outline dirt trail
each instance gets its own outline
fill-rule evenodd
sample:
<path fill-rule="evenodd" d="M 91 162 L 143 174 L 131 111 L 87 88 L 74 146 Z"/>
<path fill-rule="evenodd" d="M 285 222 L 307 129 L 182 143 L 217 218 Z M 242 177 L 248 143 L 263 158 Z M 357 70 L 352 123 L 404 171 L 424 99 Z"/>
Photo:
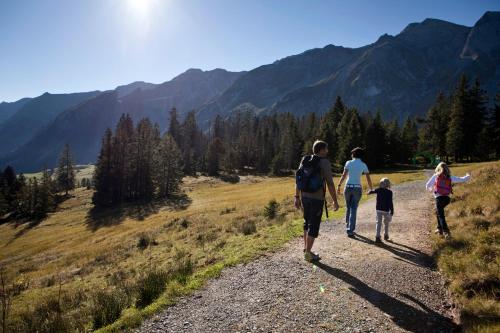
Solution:
<path fill-rule="evenodd" d="M 315 267 L 303 260 L 302 243 L 299 239 L 292 242 L 282 251 L 268 255 L 246 265 L 241 265 L 225 270 L 220 278 L 209 282 L 206 287 L 143 323 L 138 332 L 453 332 L 455 328 L 448 316 L 450 306 L 440 274 L 436 271 L 430 253 L 429 225 L 431 200 L 425 192 L 423 181 L 400 184 L 394 188 L 395 214 L 391 227 L 392 242 L 386 242 L 381 247 L 373 244 L 375 224 L 374 199 L 370 200 L 360 206 L 358 212 L 357 239 L 348 239 L 345 234 L 345 225 L 343 221 L 332 221 L 322 224 L 319 237 L 314 248 L 324 259 Z"/>

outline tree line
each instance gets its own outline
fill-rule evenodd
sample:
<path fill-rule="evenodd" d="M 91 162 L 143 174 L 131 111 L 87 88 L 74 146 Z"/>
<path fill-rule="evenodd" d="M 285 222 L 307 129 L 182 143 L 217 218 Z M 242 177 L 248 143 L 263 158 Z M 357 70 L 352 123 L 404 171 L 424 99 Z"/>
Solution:
<path fill-rule="evenodd" d="M 65 145 L 64 149 L 60 156 L 58 166 L 55 172 L 46 168 L 43 169 L 40 177 L 35 177 L 27 178 L 22 173 L 17 176 L 13 166 L 7 166 L 2 172 L 0 169 L 0 217 L 7 215 L 15 219 L 40 220 L 47 216 L 47 214 L 55 209 L 57 204 L 63 198 L 68 196 L 70 190 L 74 189 L 75 185 L 75 170 L 69 146 Z M 59 195 L 62 191 L 66 195 Z"/>
<path fill-rule="evenodd" d="M 460 79 L 454 91 L 448 96 L 442 93 L 438 95 L 434 104 L 429 110 L 421 128 L 419 140 L 419 150 L 428 151 L 444 160 L 451 158 L 455 161 L 477 161 L 500 157 L 500 92 L 496 96 L 493 108 L 488 108 L 489 97 L 481 87 L 480 82 L 476 79 L 471 85 L 467 79 L 464 74 Z"/>
<path fill-rule="evenodd" d="M 400 125 L 397 120 L 384 121 L 381 112 L 360 114 L 356 108 L 345 105 L 341 97 L 337 97 L 332 107 L 321 117 L 314 113 L 299 117 L 286 113 L 258 115 L 248 112 L 239 112 L 225 119 L 218 114 L 206 132 L 197 124 L 195 111 L 188 112 L 182 123 L 175 107 L 170 112 L 170 121 L 166 132 L 162 137 L 158 126 L 143 118 L 135 127 L 130 116 L 123 114 L 114 132 L 108 129 L 104 136 L 94 178 L 95 190 L 94 203 L 106 206 L 128 201 L 149 200 L 159 197 L 167 197 L 176 191 L 183 176 L 188 175 L 207 174 L 214 177 L 222 173 L 255 173 L 280 175 L 295 169 L 302 155 L 310 153 L 312 144 L 317 138 L 329 143 L 329 157 L 335 169 L 339 172 L 346 160 L 350 159 L 350 151 L 357 146 L 366 147 L 365 160 L 372 169 L 411 163 L 419 153 L 423 156 L 437 156 L 441 159 L 468 160 L 482 160 L 498 156 L 498 113 L 500 99 L 497 95 L 495 107 L 491 110 L 486 107 L 488 99 L 477 79 L 470 88 L 466 77 L 462 76 L 455 90 L 448 96 L 441 93 L 424 118 L 408 118 Z"/>
<path fill-rule="evenodd" d="M 122 115 L 114 131 L 107 129 L 103 137 L 93 179 L 83 179 L 80 185 L 89 188 L 94 187 L 93 202 L 98 206 L 110 206 L 122 203 L 168 197 L 176 192 L 183 176 L 202 174 L 213 176 L 236 173 L 285 174 L 296 168 L 301 156 L 310 153 L 312 144 L 317 138 L 329 143 L 329 158 L 337 172 L 341 170 L 353 147 L 360 146 L 366 148 L 365 161 L 373 169 L 411 163 L 415 156 L 436 156 L 442 160 L 477 161 L 500 157 L 499 127 L 500 94 L 497 94 L 493 108 L 488 108 L 488 97 L 476 79 L 471 85 L 463 75 L 450 95 L 440 93 L 424 118 L 408 118 L 400 125 L 397 120 L 383 120 L 381 112 L 360 114 L 356 108 L 345 105 L 341 97 L 337 97 L 331 108 L 322 116 L 312 113 L 299 117 L 287 113 L 256 115 L 249 112 L 239 112 L 225 119 L 218 114 L 205 132 L 197 123 L 195 111 L 190 111 L 181 122 L 176 108 L 171 109 L 167 131 L 162 135 L 158 125 L 144 118 L 135 125 L 129 115 Z M 27 179 L 22 175 L 16 176 L 13 168 L 7 167 L 0 175 L 0 213 L 14 212 L 16 216 L 39 219 L 55 208 L 55 195 L 62 191 L 67 194 L 76 184 L 74 167 L 69 149 L 67 145 L 61 155 L 55 175 L 45 169 L 39 179 Z"/>
<path fill-rule="evenodd" d="M 161 136 L 158 124 L 153 125 L 148 119 L 142 119 L 135 127 L 130 115 L 122 115 L 114 131 L 107 129 L 102 140 L 102 144 L 96 165 L 93 182 L 95 187 L 93 202 L 98 206 L 109 206 L 131 201 L 146 201 L 169 196 L 176 191 L 184 173 L 183 161 L 190 167 L 190 155 L 182 155 L 171 131 Z M 188 138 L 193 140 L 198 133 L 185 132 L 193 135 Z M 186 119 L 184 127 L 187 131 L 189 119 Z"/>

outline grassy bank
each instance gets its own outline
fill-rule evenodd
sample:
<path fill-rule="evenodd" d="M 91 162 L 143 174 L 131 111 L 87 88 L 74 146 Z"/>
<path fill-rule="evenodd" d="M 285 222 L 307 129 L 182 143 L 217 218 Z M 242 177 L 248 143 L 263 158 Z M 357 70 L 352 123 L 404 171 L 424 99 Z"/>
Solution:
<path fill-rule="evenodd" d="M 449 288 L 459 307 L 461 320 L 466 332 L 478 332 L 487 333 L 500 331 L 500 188 L 500 162 L 495 162 L 472 167 L 465 165 L 452 168 L 452 174 L 461 175 L 467 171 L 471 171 L 472 177 L 471 182 L 455 186 L 452 202 L 447 209 L 448 222 L 452 235 L 452 240 L 446 241 L 434 236 L 434 243 L 438 265 L 449 282 Z"/>
<path fill-rule="evenodd" d="M 77 188 L 72 198 L 62 203 L 56 212 L 36 226 L 8 224 L 0 225 L 0 266 L 5 268 L 7 276 L 17 286 L 12 301 L 12 309 L 9 321 L 13 331 L 26 331 L 35 326 L 39 332 L 53 332 L 101 328 L 101 332 L 117 332 L 136 326 L 145 318 L 173 302 L 181 295 L 188 294 L 219 274 L 223 268 L 246 262 L 266 253 L 277 249 L 302 233 L 300 214 L 292 206 L 294 178 L 243 177 L 234 184 L 211 178 L 185 178 L 183 186 L 184 194 L 175 200 L 142 205 L 129 205 L 105 211 L 95 211 L 91 203 L 91 191 Z M 374 182 L 387 175 L 394 183 L 424 178 L 421 171 L 405 171 L 393 173 L 373 175 Z M 279 204 L 276 218 L 265 217 L 264 208 L 274 198 Z M 338 218 L 343 214 L 342 210 L 331 215 Z"/>

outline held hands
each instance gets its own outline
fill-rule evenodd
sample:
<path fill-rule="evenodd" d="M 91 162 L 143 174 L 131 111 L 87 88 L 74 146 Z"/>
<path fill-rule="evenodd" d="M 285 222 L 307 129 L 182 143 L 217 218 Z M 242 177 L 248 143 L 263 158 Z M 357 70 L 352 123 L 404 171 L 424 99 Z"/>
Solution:
<path fill-rule="evenodd" d="M 301 201 L 299 197 L 295 197 L 294 205 L 296 209 L 300 209 L 302 208 Z"/>
<path fill-rule="evenodd" d="M 338 184 L 337 189 L 337 194 L 341 195 L 341 184 Z"/>

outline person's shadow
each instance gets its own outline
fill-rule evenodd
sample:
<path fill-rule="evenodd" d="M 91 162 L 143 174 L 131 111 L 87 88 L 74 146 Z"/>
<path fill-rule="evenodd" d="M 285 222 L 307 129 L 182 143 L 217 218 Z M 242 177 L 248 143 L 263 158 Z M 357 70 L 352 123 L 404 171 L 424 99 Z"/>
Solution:
<path fill-rule="evenodd" d="M 391 240 L 390 241 L 378 244 L 372 240 L 362 235 L 356 234 L 356 240 L 372 245 L 376 245 L 381 248 L 385 250 L 390 252 L 396 256 L 395 259 L 426 268 L 434 269 L 436 268 L 434 259 L 427 254 L 421 251 L 403 244 L 398 243 Z"/>
<path fill-rule="evenodd" d="M 391 317 L 392 321 L 401 328 L 413 332 L 458 332 L 458 327 L 450 319 L 445 317 L 424 305 L 413 297 L 402 293 L 401 296 L 406 298 L 417 304 L 420 308 L 414 307 L 369 286 L 365 283 L 357 278 L 346 272 L 323 263 L 319 261 L 316 265 L 330 275 L 341 280 L 350 285 L 349 289 L 372 304 Z"/>

